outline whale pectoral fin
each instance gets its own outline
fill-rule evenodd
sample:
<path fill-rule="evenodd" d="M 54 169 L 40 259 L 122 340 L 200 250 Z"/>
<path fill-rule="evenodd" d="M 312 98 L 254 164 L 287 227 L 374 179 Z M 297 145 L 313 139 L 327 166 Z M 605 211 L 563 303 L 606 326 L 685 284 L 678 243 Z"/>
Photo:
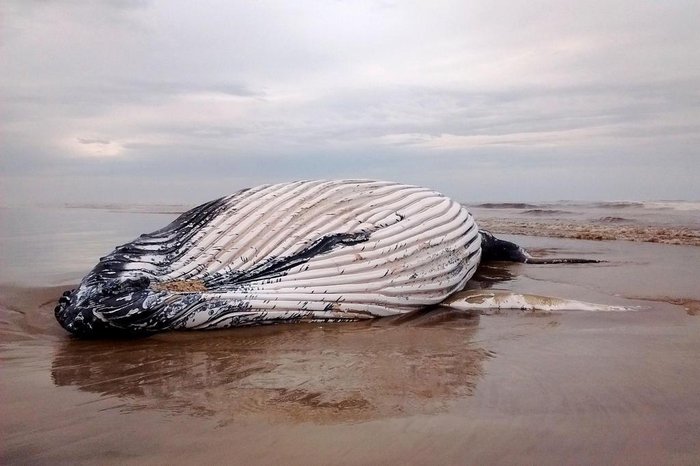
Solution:
<path fill-rule="evenodd" d="M 626 311 L 638 310 L 639 308 L 620 306 L 598 304 L 566 299 L 536 295 L 515 293 L 505 290 L 469 290 L 454 294 L 444 301 L 441 305 L 464 311 L 479 311 L 518 310 L 547 312 L 558 311 Z"/>

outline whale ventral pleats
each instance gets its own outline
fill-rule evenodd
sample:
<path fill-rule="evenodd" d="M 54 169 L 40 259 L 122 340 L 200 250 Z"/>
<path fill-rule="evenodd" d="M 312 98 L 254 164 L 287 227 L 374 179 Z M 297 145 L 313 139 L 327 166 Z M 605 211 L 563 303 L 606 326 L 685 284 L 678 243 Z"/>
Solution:
<path fill-rule="evenodd" d="M 463 288 L 474 273 L 481 257 L 481 238 L 475 221 L 463 205 L 428 188 L 374 180 L 315 180 L 256 186 L 193 208 L 160 230 L 142 235 L 105 256 L 57 308 L 56 317 L 64 328 L 80 336 L 98 336 L 104 333 L 148 333 L 176 329 L 203 329 L 302 321 L 345 321 L 399 314 L 434 305 Z"/>

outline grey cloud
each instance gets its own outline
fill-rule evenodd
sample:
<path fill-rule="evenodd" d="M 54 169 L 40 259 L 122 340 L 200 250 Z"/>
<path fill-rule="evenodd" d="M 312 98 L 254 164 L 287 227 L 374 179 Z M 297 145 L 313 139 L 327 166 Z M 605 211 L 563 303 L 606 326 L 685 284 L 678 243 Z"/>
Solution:
<path fill-rule="evenodd" d="M 94 144 L 103 145 L 110 144 L 111 141 L 101 139 L 81 138 L 77 138 L 77 141 L 81 144 L 85 144 L 89 145 L 90 144 Z"/>
<path fill-rule="evenodd" d="M 625 171 L 648 176 L 646 197 L 658 197 L 675 188 L 681 197 L 697 196 L 686 174 L 700 168 L 697 151 L 700 128 L 700 56 L 695 19 L 700 12 L 696 2 L 646 3 L 624 0 L 564 4 L 555 1 L 327 2 L 245 2 L 203 3 L 125 0 L 97 2 L 8 2 L 0 47 L 3 153 L 0 162 L 17 199 L 33 189 L 30 184 L 11 181 L 29 176 L 79 180 L 112 176 L 121 180 L 152 172 L 153 182 L 143 187 L 143 196 L 155 198 L 167 179 L 185 178 L 206 192 L 235 183 L 309 177 L 371 176 L 432 185 L 461 197 L 496 195 L 520 176 L 547 173 L 557 179 L 541 186 L 529 180 L 514 197 L 548 197 L 644 195 Z"/>
<path fill-rule="evenodd" d="M 78 116 L 99 114 L 113 107 L 131 104 L 156 105 L 177 96 L 192 93 L 214 93 L 237 97 L 264 98 L 264 91 L 256 91 L 241 84 L 231 83 L 196 83 L 165 81 L 145 81 L 117 82 L 113 81 L 100 83 L 94 82 L 86 82 L 71 84 L 50 83 L 32 84 L 20 83 L 0 85 L 0 94 L 9 107 L 6 117 L 10 120 L 23 117 L 22 111 L 34 107 L 44 111 L 46 116 L 58 114 L 62 116 Z"/>
<path fill-rule="evenodd" d="M 697 133 L 698 126 L 690 124 L 681 125 L 664 123 L 664 116 L 694 111 L 698 103 L 689 82 L 685 89 L 677 83 L 658 83 L 653 85 L 609 86 L 589 86 L 549 88 L 540 87 L 488 92 L 437 90 L 422 88 L 366 90 L 335 94 L 310 104 L 302 113 L 317 115 L 317 119 L 300 123 L 288 130 L 300 142 L 315 142 L 331 140 L 355 140 L 399 133 L 435 136 L 445 133 L 456 135 L 504 135 L 519 133 L 547 132 L 606 127 L 617 137 L 632 137 L 648 131 L 663 133 L 662 128 L 669 128 L 669 136 L 691 135 Z M 402 140 L 396 144 L 410 145 L 410 141 Z"/>

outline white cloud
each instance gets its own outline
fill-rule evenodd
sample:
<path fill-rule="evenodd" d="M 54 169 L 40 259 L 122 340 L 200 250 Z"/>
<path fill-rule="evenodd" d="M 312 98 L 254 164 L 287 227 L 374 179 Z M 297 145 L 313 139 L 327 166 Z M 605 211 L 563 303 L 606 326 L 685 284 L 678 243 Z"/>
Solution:
<path fill-rule="evenodd" d="M 9 177 L 41 172 L 49 176 L 90 176 L 109 166 L 115 177 L 141 173 L 140 167 L 170 155 L 169 176 L 188 176 L 203 157 L 217 166 L 237 167 L 243 161 L 297 160 L 288 176 L 322 173 L 326 176 L 360 175 L 410 178 L 412 182 L 451 186 L 447 172 L 427 173 L 421 161 L 450 154 L 451 162 L 479 167 L 488 157 L 502 165 L 481 183 L 497 183 L 510 173 L 542 167 L 541 153 L 594 171 L 602 165 L 591 160 L 593 156 L 631 165 L 641 152 L 660 155 L 648 169 L 680 174 L 699 166 L 697 148 L 700 130 L 700 32 L 695 23 L 700 7 L 691 1 L 641 3 L 630 0 L 571 3 L 552 1 L 279 2 L 173 1 L 32 2 L 19 0 L 5 4 L 0 56 L 3 72 L 0 81 L 2 100 L 3 171 Z M 665 193 L 664 179 L 648 178 L 649 198 Z M 618 185 L 584 194 L 605 197 Z M 260 177 L 253 162 L 243 180 Z M 660 154 L 674 154 L 678 166 L 670 166 Z M 209 184 L 226 169 L 207 174 Z M 466 169 L 454 168 L 448 175 L 459 177 Z M 552 188 L 552 198 L 569 197 Z M 72 161 L 83 159 L 79 174 Z M 684 196 L 695 196 L 689 183 Z M 391 159 L 394 171 L 383 167 Z"/>

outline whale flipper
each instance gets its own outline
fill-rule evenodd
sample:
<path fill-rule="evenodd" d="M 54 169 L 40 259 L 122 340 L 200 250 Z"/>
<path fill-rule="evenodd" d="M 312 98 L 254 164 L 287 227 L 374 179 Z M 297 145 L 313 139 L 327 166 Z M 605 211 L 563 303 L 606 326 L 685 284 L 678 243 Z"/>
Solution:
<path fill-rule="evenodd" d="M 490 290 L 469 290 L 456 293 L 443 301 L 440 305 L 463 311 L 478 311 L 482 312 L 506 310 L 540 311 L 544 312 L 563 311 L 601 311 L 605 312 L 618 311 L 633 311 L 639 309 L 631 307 L 598 304 L 574 300 L 537 295 L 529 294 L 520 294 L 505 290 Z"/>

